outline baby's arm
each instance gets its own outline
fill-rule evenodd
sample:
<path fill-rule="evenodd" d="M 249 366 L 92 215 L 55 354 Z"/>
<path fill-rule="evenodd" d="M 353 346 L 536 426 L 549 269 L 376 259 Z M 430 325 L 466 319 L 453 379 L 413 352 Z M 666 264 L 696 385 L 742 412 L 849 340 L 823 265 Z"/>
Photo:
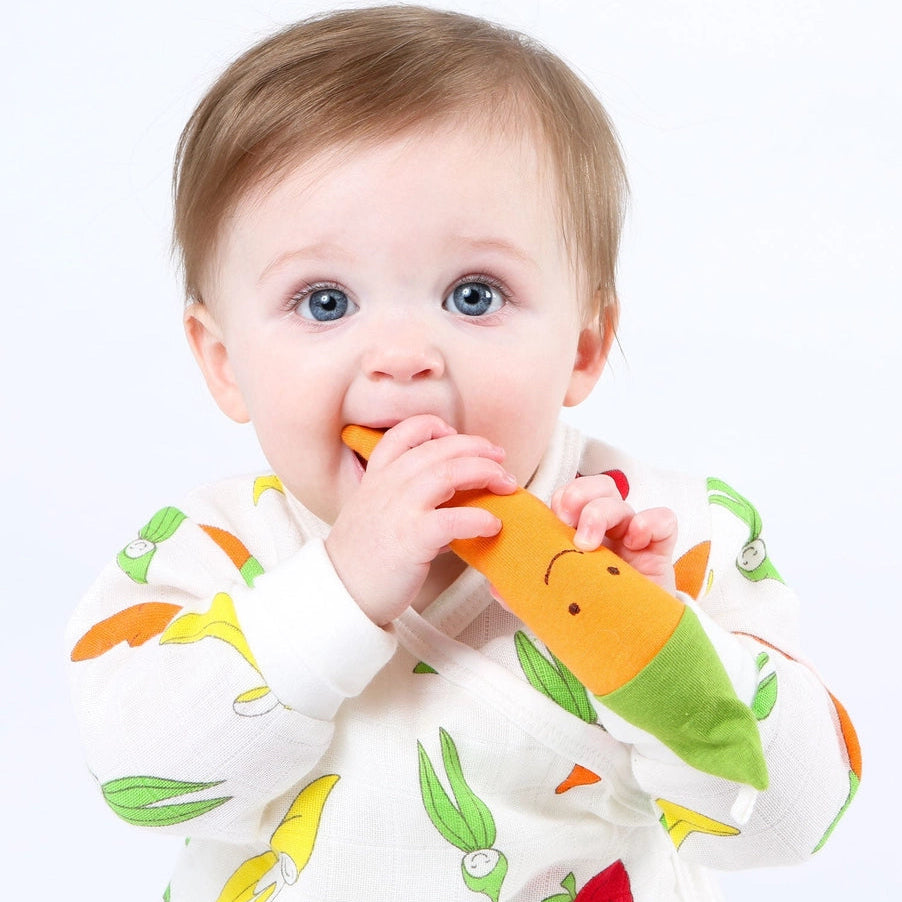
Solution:
<path fill-rule="evenodd" d="M 742 700 L 748 704 L 757 720 L 771 785 L 744 809 L 735 784 L 692 768 L 668 753 L 653 737 L 639 733 L 601 706 L 600 719 L 614 735 L 634 745 L 633 772 L 638 782 L 664 813 L 663 823 L 681 854 L 708 866 L 730 868 L 793 863 L 808 857 L 822 847 L 856 792 L 862 765 L 854 729 L 841 705 L 828 693 L 813 671 L 796 658 L 799 602 L 767 559 L 750 572 L 744 555 L 753 528 L 757 547 L 764 549 L 759 515 L 745 499 L 729 494 L 735 503 L 723 504 L 724 489 L 719 481 L 709 481 L 710 542 L 701 542 L 686 553 L 707 549 L 702 570 L 690 580 L 684 567 L 677 587 L 698 597 L 695 605 L 685 593 L 680 596 L 697 611 Z"/>
<path fill-rule="evenodd" d="M 88 764 L 111 808 L 130 824 L 235 842 L 260 840 L 267 806 L 313 771 L 332 742 L 332 716 L 343 698 L 357 694 L 394 651 L 394 640 L 364 617 L 337 580 L 320 541 L 309 539 L 299 548 L 297 529 L 277 481 L 236 480 L 196 494 L 179 508 L 164 508 L 141 529 L 139 537 L 124 547 L 87 593 L 70 621 L 68 636 L 73 693 Z"/>
<path fill-rule="evenodd" d="M 708 583 L 704 603 L 717 622 L 695 608 L 742 698 L 751 706 L 761 732 L 772 785 L 755 800 L 745 792 L 736 797 L 736 785 L 687 766 L 656 741 L 601 707 L 600 718 L 614 735 L 634 745 L 633 765 L 636 778 L 665 814 L 663 822 L 681 853 L 712 867 L 740 867 L 804 860 L 823 844 L 856 789 L 861 769 L 854 732 L 845 714 L 810 671 L 755 636 L 783 645 L 798 604 L 770 565 L 750 574 L 743 555 L 743 517 L 732 524 L 726 510 L 739 517 L 744 509 L 738 503 L 715 505 L 712 514 L 715 524 L 735 528 L 735 540 L 718 529 L 713 531 L 708 564 L 715 576 Z M 671 562 L 676 538 L 676 516 L 667 508 L 657 508 L 637 513 L 623 499 L 613 479 L 600 475 L 578 478 L 556 492 L 551 509 L 578 532 L 573 543 L 586 551 L 604 543 L 647 577 L 674 591 L 674 572 Z"/>

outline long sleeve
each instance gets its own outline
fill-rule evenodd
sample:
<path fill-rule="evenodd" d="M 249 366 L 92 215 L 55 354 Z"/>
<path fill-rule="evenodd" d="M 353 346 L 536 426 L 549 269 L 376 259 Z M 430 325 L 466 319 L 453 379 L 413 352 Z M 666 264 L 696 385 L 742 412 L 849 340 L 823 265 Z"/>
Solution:
<path fill-rule="evenodd" d="M 168 507 L 158 512 L 108 565 L 75 612 L 68 629 L 73 693 L 88 763 L 111 809 L 130 823 L 233 842 L 258 840 L 264 807 L 296 785 L 327 750 L 333 734 L 332 718 L 343 699 L 359 693 L 394 652 L 395 640 L 364 617 L 337 579 L 319 538 L 302 534 L 281 497 L 261 498 L 249 480 L 233 480 L 213 496 L 209 490 L 199 492 L 180 508 Z"/>
<path fill-rule="evenodd" d="M 678 581 L 683 589 L 697 597 L 699 616 L 732 681 L 737 694 L 750 707 L 758 723 L 769 777 L 768 789 L 755 795 L 739 790 L 736 784 L 694 771 L 658 743 L 604 712 L 602 718 L 613 734 L 634 744 L 633 769 L 637 781 L 662 809 L 662 821 L 684 857 L 709 866 L 727 868 L 793 863 L 807 859 L 822 846 L 856 791 L 862 768 L 855 732 L 843 708 L 798 655 L 798 600 L 784 583 L 769 556 L 760 516 L 750 502 L 721 480 L 710 479 L 706 486 L 711 537 L 688 548 L 677 564 Z"/>

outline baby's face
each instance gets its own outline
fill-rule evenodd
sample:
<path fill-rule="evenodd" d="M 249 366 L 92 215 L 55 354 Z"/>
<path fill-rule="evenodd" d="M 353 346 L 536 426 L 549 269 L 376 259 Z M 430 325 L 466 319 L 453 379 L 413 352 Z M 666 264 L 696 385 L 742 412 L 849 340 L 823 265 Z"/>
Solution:
<path fill-rule="evenodd" d="M 360 467 L 339 436 L 347 423 L 386 428 L 414 414 L 434 413 L 461 432 L 483 435 L 506 449 L 506 466 L 525 484 L 545 451 L 562 404 L 578 403 L 592 387 L 603 362 L 604 342 L 581 325 L 577 277 L 564 246 L 551 177 L 530 143 L 471 122 L 457 123 L 340 153 L 332 148 L 283 175 L 274 186 L 247 196 L 229 221 L 218 253 L 205 334 L 216 333 L 199 356 L 219 405 L 235 419 L 251 418 L 270 464 L 288 489 L 325 522 L 332 522 L 360 478 Z"/>

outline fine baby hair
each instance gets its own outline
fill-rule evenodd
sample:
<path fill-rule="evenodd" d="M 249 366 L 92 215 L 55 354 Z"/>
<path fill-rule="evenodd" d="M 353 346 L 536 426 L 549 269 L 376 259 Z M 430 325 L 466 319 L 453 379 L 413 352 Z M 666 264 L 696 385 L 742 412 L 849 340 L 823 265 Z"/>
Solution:
<path fill-rule="evenodd" d="M 603 328 L 616 322 L 615 271 L 627 181 L 617 139 L 604 108 L 585 84 L 557 57 L 527 36 L 467 15 L 415 6 L 387 6 L 330 13 L 297 23 L 249 50 L 226 69 L 193 113 L 179 140 L 174 173 L 174 242 L 180 256 L 188 301 L 204 301 L 220 228 L 247 190 L 274 179 L 288 168 L 327 148 L 359 146 L 454 119 L 465 129 L 531 131 L 545 149 L 556 189 L 565 241 L 584 278 L 584 317 Z"/>

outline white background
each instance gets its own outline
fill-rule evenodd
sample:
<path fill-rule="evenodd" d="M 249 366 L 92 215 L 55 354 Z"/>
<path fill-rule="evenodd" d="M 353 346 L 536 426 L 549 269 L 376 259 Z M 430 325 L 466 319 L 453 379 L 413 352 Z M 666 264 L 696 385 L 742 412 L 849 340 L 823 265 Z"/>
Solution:
<path fill-rule="evenodd" d="M 724 880 L 730 900 L 897 900 L 901 887 L 896 837 L 900 819 L 899 708 L 899 387 L 900 112 L 899 6 L 892 2 L 787 0 L 472 1 L 451 3 L 535 34 L 570 61 L 597 88 L 621 131 L 634 197 L 621 268 L 622 346 L 595 395 L 567 418 L 659 464 L 724 477 L 754 499 L 763 513 L 775 562 L 803 598 L 805 649 L 854 716 L 864 745 L 865 774 L 859 797 L 825 849 L 804 867 L 732 874 Z M 199 482 L 263 466 L 252 433 L 225 420 L 207 397 L 180 333 L 180 293 L 168 255 L 170 161 L 177 136 L 199 95 L 232 56 L 273 29 L 323 7 L 298 0 L 156 0 L 152 3 L 52 0 L 9 5 L 0 32 L 2 79 L 2 273 L 3 553 L 3 704 L 0 785 L 2 884 L 5 897 L 88 901 L 159 899 L 180 840 L 143 833 L 120 822 L 105 808 L 83 763 L 65 681 L 64 624 L 78 597 L 113 552 L 155 511 Z"/>

